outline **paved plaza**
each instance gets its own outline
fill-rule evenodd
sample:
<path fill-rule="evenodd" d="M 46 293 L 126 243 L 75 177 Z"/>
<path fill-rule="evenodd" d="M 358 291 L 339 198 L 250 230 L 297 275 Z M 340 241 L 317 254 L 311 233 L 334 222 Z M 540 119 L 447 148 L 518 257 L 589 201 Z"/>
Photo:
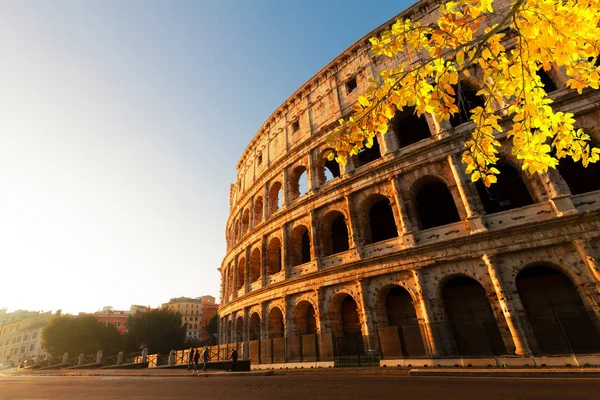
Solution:
<path fill-rule="evenodd" d="M 148 376 L 0 376 L 0 400 L 41 400 L 80 399 L 93 400 L 128 399 L 132 400 L 169 399 L 306 399 L 420 399 L 447 399 L 524 400 L 528 399 L 561 400 L 596 399 L 600 380 L 585 378 L 562 379 L 558 378 L 483 378 L 412 377 L 399 374 L 382 375 L 359 373 L 339 373 L 313 372 L 309 373 L 282 373 L 271 376 L 229 376 L 222 374 L 204 377 Z"/>

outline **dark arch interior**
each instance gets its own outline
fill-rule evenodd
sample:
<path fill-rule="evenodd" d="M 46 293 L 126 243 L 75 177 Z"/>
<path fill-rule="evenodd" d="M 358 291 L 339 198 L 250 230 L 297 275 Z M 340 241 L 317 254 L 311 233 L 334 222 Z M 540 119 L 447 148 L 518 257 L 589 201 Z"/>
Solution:
<path fill-rule="evenodd" d="M 506 352 L 502 338 L 484 288 L 476 280 L 461 276 L 451 280 L 444 285 L 442 292 L 442 296 L 450 327 L 455 339 L 459 355 L 469 356 L 506 354 Z"/>
<path fill-rule="evenodd" d="M 416 196 L 416 201 L 419 218 L 422 229 L 427 229 L 460 221 L 460 217 L 452 196 L 445 183 L 439 182 L 432 182 L 426 184 L 419 189 Z"/>
<path fill-rule="evenodd" d="M 246 263 L 245 259 L 241 259 L 238 264 L 238 268 L 237 275 L 238 273 L 237 279 L 238 285 L 236 289 L 240 289 L 244 286 L 245 282 L 245 275 Z"/>
<path fill-rule="evenodd" d="M 324 166 L 325 169 L 331 174 L 331 178 L 339 177 L 340 175 L 340 168 L 338 163 L 334 160 L 326 160 Z"/>
<path fill-rule="evenodd" d="M 347 225 L 346 227 L 345 219 L 343 215 L 338 215 L 333 221 L 331 225 L 331 238 L 332 254 L 340 253 L 349 249 L 348 232 Z"/>
<path fill-rule="evenodd" d="M 585 168 L 581 162 L 576 162 L 569 158 L 560 158 L 558 168 L 559 172 L 569 187 L 573 195 L 575 195 L 597 190 L 600 190 L 600 163 L 591 163 Z"/>
<path fill-rule="evenodd" d="M 301 259 L 301 263 L 306 263 L 310 261 L 311 260 L 310 251 L 310 237 L 307 229 L 303 234 L 302 237 Z"/>
<path fill-rule="evenodd" d="M 371 207 L 369 211 L 369 222 L 371 237 L 371 242 L 374 243 L 399 236 L 396 228 L 393 211 L 389 201 L 386 197 L 381 199 L 376 201 Z"/>
<path fill-rule="evenodd" d="M 358 314 L 357 305 L 355 301 L 352 297 L 348 295 L 344 299 L 341 304 L 341 316 L 342 330 L 345 337 L 348 334 L 356 334 L 361 332 L 360 324 Z"/>
<path fill-rule="evenodd" d="M 363 147 L 358 153 L 355 157 L 357 163 L 357 167 L 359 167 L 367 164 L 380 158 L 381 156 L 379 145 L 376 136 L 373 139 L 373 144 L 371 148 Z"/>
<path fill-rule="evenodd" d="M 305 302 L 301 302 L 297 309 L 295 311 L 294 322 L 296 335 L 303 335 L 314 334 L 317 332 L 316 327 L 316 317 L 314 308 L 311 303 Z"/>
<path fill-rule="evenodd" d="M 268 275 L 274 274 L 280 272 L 282 267 L 281 262 L 281 244 L 279 238 L 273 238 L 269 244 L 267 251 L 267 263 Z"/>
<path fill-rule="evenodd" d="M 594 323 L 589 311 L 585 308 L 576 288 L 567 276 L 552 268 L 544 266 L 532 266 L 521 271 L 517 276 L 516 281 L 517 289 L 542 354 L 567 354 L 572 351 L 576 353 L 585 353 L 598 352 L 600 348 L 600 335 Z"/>
<path fill-rule="evenodd" d="M 426 120 L 424 116 L 419 117 L 414 112 L 414 108 L 407 108 L 402 111 L 397 111 L 391 123 L 398 139 L 400 148 L 405 147 L 431 137 L 431 133 Z"/>
<path fill-rule="evenodd" d="M 236 333 L 235 342 L 243 342 L 243 320 L 242 318 L 238 318 L 236 324 Z"/>
<path fill-rule="evenodd" d="M 459 110 L 457 113 L 450 117 L 450 122 L 453 127 L 457 127 L 462 124 L 470 121 L 471 110 L 477 107 L 484 107 L 485 103 L 485 99 L 481 96 L 477 95 L 478 90 L 465 83 L 461 83 L 460 91 L 458 87 L 454 87 L 456 95 L 456 103 Z"/>
<path fill-rule="evenodd" d="M 259 340 L 261 334 L 260 319 L 259 314 L 255 313 L 251 316 L 250 320 L 249 329 L 249 340 Z"/>
<path fill-rule="evenodd" d="M 538 69 L 537 74 L 540 78 L 546 92 L 546 93 L 550 93 L 557 90 L 558 89 L 556 85 L 548 73 L 542 68 Z"/>
<path fill-rule="evenodd" d="M 310 241 L 310 237 L 308 229 L 304 226 L 299 226 L 292 231 L 292 265 L 294 266 L 309 262 L 311 260 L 310 249 L 311 246 Z"/>
<path fill-rule="evenodd" d="M 498 164 L 495 166 L 500 172 L 497 183 L 493 184 L 487 189 L 481 180 L 476 182 L 476 187 L 487 215 L 533 204 L 533 200 L 525 184 L 519 175 L 519 171 L 507 164 Z"/>
<path fill-rule="evenodd" d="M 425 350 L 417 317 L 410 294 L 402 287 L 396 286 L 389 291 L 385 300 L 385 306 L 387 314 L 388 325 L 397 327 L 401 347 L 402 355 L 406 357 L 425 355 Z"/>
<path fill-rule="evenodd" d="M 284 329 L 283 314 L 279 308 L 273 308 L 269 314 L 269 329 L 268 333 L 270 338 L 276 338 L 283 337 L 284 333 Z"/>
<path fill-rule="evenodd" d="M 261 275 L 261 257 L 260 250 L 256 249 L 252 252 L 252 254 L 250 260 L 250 272 L 249 270 L 250 276 L 250 283 L 253 283 L 259 279 Z"/>

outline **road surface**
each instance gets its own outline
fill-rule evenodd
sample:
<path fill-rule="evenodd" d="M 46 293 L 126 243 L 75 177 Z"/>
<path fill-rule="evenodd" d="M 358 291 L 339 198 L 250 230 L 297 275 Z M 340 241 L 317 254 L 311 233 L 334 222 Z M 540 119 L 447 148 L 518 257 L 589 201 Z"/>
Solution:
<path fill-rule="evenodd" d="M 163 399 L 289 399 L 293 400 L 324 399 L 332 400 L 369 399 L 425 399 L 530 400 L 551 400 L 600 399 L 600 379 L 587 379 L 469 378 L 386 376 L 343 376 L 318 372 L 307 374 L 289 374 L 268 376 L 160 377 L 105 376 L 0 376 L 0 400 L 54 400 L 65 399 L 108 400 L 117 399 L 140 400 Z"/>

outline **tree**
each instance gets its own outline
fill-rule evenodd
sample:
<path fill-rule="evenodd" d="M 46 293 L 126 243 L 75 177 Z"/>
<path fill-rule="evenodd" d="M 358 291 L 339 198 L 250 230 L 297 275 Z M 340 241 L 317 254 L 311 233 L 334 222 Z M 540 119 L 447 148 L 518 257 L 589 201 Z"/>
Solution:
<path fill-rule="evenodd" d="M 210 317 L 210 319 L 206 327 L 206 331 L 209 335 L 211 340 L 211 343 L 216 341 L 216 339 L 218 332 L 218 321 L 219 321 L 217 312 Z"/>
<path fill-rule="evenodd" d="M 42 331 L 42 337 L 46 348 L 49 353 L 53 355 L 60 355 L 67 351 L 70 356 L 76 356 L 80 354 L 93 354 L 101 349 L 105 355 L 115 354 L 123 348 L 123 338 L 116 329 L 115 326 L 110 324 L 106 325 L 94 317 L 90 316 L 77 317 L 71 316 L 59 316 L 54 317 Z"/>
<path fill-rule="evenodd" d="M 129 317 L 128 324 L 128 331 L 125 337 L 126 343 L 126 350 L 130 352 L 138 351 L 142 346 L 147 347 L 150 353 L 167 353 L 171 350 L 175 350 L 184 348 L 186 334 L 186 330 L 181 321 L 181 316 L 179 312 L 174 312 L 164 309 L 157 309 L 144 312 L 136 312 L 133 316 Z"/>
<path fill-rule="evenodd" d="M 549 167 L 555 168 L 560 158 L 569 157 L 586 165 L 599 159 L 600 149 L 591 147 L 589 136 L 575 126 L 574 114 L 553 110 L 550 99 L 537 72 L 541 68 L 547 72 L 552 66 L 563 71 L 568 78 L 567 86 L 581 94 L 585 88 L 599 88 L 600 68 L 596 58 L 600 53 L 600 0 L 514 0 L 508 8 L 493 10 L 494 0 L 456 0 L 440 6 L 437 24 L 428 27 L 409 20 L 399 20 L 377 38 L 371 38 L 373 56 L 400 57 L 401 61 L 396 67 L 382 72 L 353 108 L 354 114 L 348 120 L 340 120 L 341 126 L 328 137 L 327 141 L 334 149 L 325 155 L 345 165 L 348 156 L 356 155 L 364 146 L 371 148 L 376 131 L 385 134 L 397 110 L 414 106 L 416 114 L 431 113 L 439 120 L 448 120 L 457 114 L 464 104 L 460 81 L 476 73 L 484 83 L 476 94 L 483 98 L 483 105 L 472 108 L 468 114 L 474 125 L 471 136 L 466 141 L 462 159 L 473 182 L 482 179 L 486 187 L 496 182 L 499 172 L 494 166 L 500 144 L 496 135 L 503 131 L 504 119 L 511 118 L 506 136 L 512 140 L 512 152 L 522 163 L 522 168 L 532 173 L 546 172 Z"/>

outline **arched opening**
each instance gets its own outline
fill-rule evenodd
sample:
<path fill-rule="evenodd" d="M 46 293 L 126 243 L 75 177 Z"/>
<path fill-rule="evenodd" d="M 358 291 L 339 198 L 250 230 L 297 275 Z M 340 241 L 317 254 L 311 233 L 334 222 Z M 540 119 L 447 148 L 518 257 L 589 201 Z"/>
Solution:
<path fill-rule="evenodd" d="M 394 215 L 389 199 L 384 196 L 378 195 L 371 198 L 371 205 L 368 212 L 370 235 L 370 243 L 374 243 L 385 240 L 397 237 L 398 233 L 395 222 Z"/>
<path fill-rule="evenodd" d="M 241 316 L 237 318 L 236 327 L 235 333 L 236 332 L 235 342 L 243 342 L 244 338 L 243 337 L 243 316 L 242 318 Z"/>
<path fill-rule="evenodd" d="M 412 297 L 404 287 L 395 286 L 390 289 L 385 297 L 385 307 L 388 326 L 395 326 L 397 329 L 402 355 L 405 357 L 411 357 L 425 355 L 426 353 L 416 312 L 412 302 Z"/>
<path fill-rule="evenodd" d="M 229 283 L 227 291 L 227 295 L 229 296 L 230 295 L 236 290 L 235 285 L 235 266 L 232 264 L 230 264 L 228 270 L 228 274 Z"/>
<path fill-rule="evenodd" d="M 446 184 L 438 180 L 433 180 L 423 184 L 417 192 L 415 199 L 421 229 L 427 229 L 460 221 L 460 217 L 452 196 Z"/>
<path fill-rule="evenodd" d="M 227 323 L 227 327 L 226 340 L 227 343 L 233 343 L 234 341 L 233 327 L 233 323 L 231 319 L 229 319 Z"/>
<path fill-rule="evenodd" d="M 338 163 L 334 160 L 329 160 L 322 155 L 326 152 L 333 149 L 327 149 L 321 154 L 321 158 L 319 163 L 318 174 L 318 178 L 319 186 L 335 178 L 340 176 L 340 167 Z"/>
<path fill-rule="evenodd" d="M 499 163 L 495 166 L 500 172 L 497 183 L 492 184 L 488 189 L 481 180 L 476 182 L 476 187 L 480 198 L 487 214 L 491 214 L 525 206 L 533 204 L 533 200 L 529 192 L 518 171 L 507 163 Z"/>
<path fill-rule="evenodd" d="M 294 310 L 294 335 L 302 335 L 313 334 L 317 333 L 316 324 L 316 319 L 315 310 L 313 306 L 310 302 L 306 301 L 300 301 L 296 306 Z"/>
<path fill-rule="evenodd" d="M 354 158 L 356 162 L 356 167 L 360 167 L 372 162 L 380 158 L 381 157 L 380 148 L 376 137 L 373 138 L 373 143 L 371 148 L 363 147 Z"/>
<path fill-rule="evenodd" d="M 424 115 L 420 116 L 420 117 L 415 114 L 414 108 L 410 107 L 401 111 L 397 111 L 391 122 L 393 128 L 399 143 L 399 148 L 405 147 L 431 137 L 431 133 Z"/>
<path fill-rule="evenodd" d="M 592 353 L 600 351 L 600 335 L 590 313 L 584 306 L 578 291 L 570 279 L 561 272 L 551 267 L 534 265 L 521 270 L 516 278 L 517 289 L 542 354 L 568 354 L 572 352 L 579 353 Z"/>
<path fill-rule="evenodd" d="M 322 237 L 321 243 L 324 256 L 326 256 L 342 252 L 349 249 L 349 237 L 345 219 L 343 214 L 338 211 L 332 211 L 324 217 L 321 224 L 323 228 L 321 233 Z"/>
<path fill-rule="evenodd" d="M 239 219 L 236 219 L 234 223 L 234 241 L 237 242 L 240 238 L 240 226 Z"/>
<path fill-rule="evenodd" d="M 237 269 L 237 282 L 238 284 L 236 290 L 238 290 L 245 286 L 246 263 L 246 259 L 243 257 L 239 259 Z"/>
<path fill-rule="evenodd" d="M 267 265 L 268 275 L 271 275 L 280 272 L 282 267 L 281 258 L 281 243 L 278 237 L 273 237 L 269 243 L 267 251 Z"/>
<path fill-rule="evenodd" d="M 550 76 L 543 68 L 539 68 L 537 72 L 538 77 L 539 76 L 542 83 L 547 94 L 555 91 L 558 89 L 557 86 L 554 81 Z"/>
<path fill-rule="evenodd" d="M 463 276 L 459 276 L 450 280 L 443 286 L 442 295 L 449 324 L 454 337 L 459 355 L 464 356 L 499 355 L 507 353 L 494 315 L 484 289 L 478 282 L 471 278 Z"/>
<path fill-rule="evenodd" d="M 364 354 L 364 345 L 359 315 L 358 305 L 352 296 L 343 293 L 336 296 L 332 299 L 330 311 L 330 320 L 332 327 L 332 332 L 335 338 L 335 344 L 339 355 L 349 355 Z"/>
<path fill-rule="evenodd" d="M 311 260 L 310 249 L 310 237 L 309 232 L 307 226 L 299 225 L 292 230 L 291 237 L 291 250 L 292 266 L 300 265 L 308 262 Z"/>
<path fill-rule="evenodd" d="M 450 117 L 450 122 L 452 127 L 457 127 L 465 123 L 470 121 L 471 111 L 477 107 L 484 107 L 485 103 L 485 99 L 483 97 L 476 94 L 479 90 L 474 85 L 461 80 L 460 91 L 457 86 L 453 88 L 456 94 L 456 103 L 459 111 Z"/>
<path fill-rule="evenodd" d="M 242 236 L 246 235 L 249 229 L 249 225 L 250 217 L 249 209 L 245 209 L 243 213 L 242 220 Z"/>
<path fill-rule="evenodd" d="M 600 190 L 600 162 L 587 164 L 589 165 L 585 168 L 581 162 L 582 161 L 576 162 L 569 158 L 562 158 L 559 160 L 558 171 L 567 184 L 572 194 L 574 195 Z"/>
<path fill-rule="evenodd" d="M 261 337 L 261 323 L 259 314 L 255 312 L 251 315 L 249 323 L 249 340 L 259 340 Z"/>
<path fill-rule="evenodd" d="M 284 321 L 282 311 L 278 307 L 274 307 L 269 313 L 268 322 L 268 330 L 269 338 L 278 338 L 284 336 Z"/>
<path fill-rule="evenodd" d="M 254 208 L 253 213 L 254 219 L 253 223 L 255 227 L 256 226 L 262 221 L 263 217 L 263 200 L 262 196 L 260 196 L 255 199 L 254 204 Z"/>
<path fill-rule="evenodd" d="M 290 178 L 290 184 L 289 193 L 290 201 L 293 201 L 298 198 L 306 194 L 308 190 L 307 171 L 304 166 L 297 166 L 292 172 Z"/>
<path fill-rule="evenodd" d="M 269 192 L 269 198 L 268 203 L 269 211 L 269 215 L 272 215 L 280 209 L 282 202 L 282 186 L 280 182 L 276 182 L 271 185 Z"/>
<path fill-rule="evenodd" d="M 260 249 L 256 248 L 251 252 L 250 265 L 250 271 L 249 269 L 250 277 L 250 282 L 251 284 L 255 282 L 260 278 L 261 274 L 261 254 Z"/>

